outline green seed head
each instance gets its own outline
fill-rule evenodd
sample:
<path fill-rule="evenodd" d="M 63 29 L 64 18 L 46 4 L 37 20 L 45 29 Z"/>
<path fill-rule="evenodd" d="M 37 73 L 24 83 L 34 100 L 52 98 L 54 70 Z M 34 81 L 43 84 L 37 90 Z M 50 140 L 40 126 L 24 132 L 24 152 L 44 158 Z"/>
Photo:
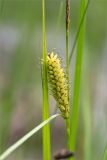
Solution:
<path fill-rule="evenodd" d="M 62 113 L 62 114 L 64 118 L 68 118 L 69 116 L 69 102 L 68 89 L 68 85 L 65 73 L 64 74 L 64 70 L 61 66 L 61 59 L 53 52 L 51 53 L 47 56 L 47 63 L 48 75 L 49 81 L 51 92 L 56 101 L 59 108 Z"/>

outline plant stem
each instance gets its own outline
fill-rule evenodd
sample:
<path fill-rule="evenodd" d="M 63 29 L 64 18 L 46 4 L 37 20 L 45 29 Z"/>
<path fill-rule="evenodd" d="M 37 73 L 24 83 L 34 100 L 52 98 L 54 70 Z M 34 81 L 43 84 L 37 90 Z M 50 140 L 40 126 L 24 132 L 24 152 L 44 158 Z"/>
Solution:
<path fill-rule="evenodd" d="M 87 3 L 86 8 L 85 6 L 84 13 L 83 14 L 78 28 L 77 31 L 74 41 L 73 46 L 71 50 L 71 52 L 69 58 L 69 65 L 70 65 L 73 54 L 77 43 L 78 37 L 80 33 L 81 27 L 83 24 L 87 11 L 89 4 L 90 0 L 88 0 Z"/>
<path fill-rule="evenodd" d="M 66 127 L 68 139 L 68 149 L 70 149 L 70 118 L 69 118 L 67 119 L 66 120 Z"/>
<path fill-rule="evenodd" d="M 46 44 L 46 35 L 45 20 L 45 0 L 42 0 L 42 10 L 43 26 L 43 60 L 44 64 L 43 62 L 42 73 L 42 83 L 43 99 L 43 120 L 46 120 L 49 116 L 49 110 L 48 95 L 48 90 L 47 75 L 46 59 L 47 55 Z M 50 128 L 49 124 L 47 125 L 43 128 L 43 160 L 48 160 L 52 159 L 50 157 L 51 148 L 50 150 Z"/>
<path fill-rule="evenodd" d="M 70 26 L 69 28 L 70 24 L 70 0 L 66 0 L 66 72 L 68 83 L 68 99 L 69 97 L 69 30 Z M 69 118 L 65 120 L 66 122 L 66 127 L 68 139 L 68 147 L 70 150 L 70 118 Z M 70 103 L 69 104 L 70 106 Z"/>
<path fill-rule="evenodd" d="M 76 64 L 75 71 L 74 84 L 73 99 L 72 115 L 71 120 L 71 129 L 70 144 L 70 149 L 73 151 L 71 152 L 75 152 L 76 144 L 77 129 L 78 125 L 78 116 L 79 104 L 79 100 L 80 86 L 81 74 L 82 58 L 83 52 L 84 36 L 84 22 L 81 27 L 80 33 L 78 37 L 77 51 L 76 58 Z M 86 0 L 81 0 L 81 5 L 80 16 L 80 20 L 81 22 L 82 15 L 83 15 L 86 4 Z M 69 158 L 72 160 L 75 158 Z"/>
<path fill-rule="evenodd" d="M 70 18 L 70 0 L 66 0 L 66 72 L 69 80 L 69 53 L 68 55 L 69 49 L 69 32 Z"/>

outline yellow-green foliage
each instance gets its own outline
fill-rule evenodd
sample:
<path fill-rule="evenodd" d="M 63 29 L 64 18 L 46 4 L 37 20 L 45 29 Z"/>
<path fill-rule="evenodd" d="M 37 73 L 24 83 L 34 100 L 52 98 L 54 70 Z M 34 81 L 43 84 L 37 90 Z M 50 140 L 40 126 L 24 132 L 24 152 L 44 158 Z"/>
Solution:
<path fill-rule="evenodd" d="M 69 116 L 69 106 L 68 89 L 68 85 L 65 73 L 64 74 L 64 70 L 61 66 L 61 59 L 53 52 L 51 53 L 47 56 L 47 64 L 48 72 L 48 76 L 51 92 L 57 103 L 57 105 L 62 113 L 62 114 L 64 118 L 68 118 Z"/>

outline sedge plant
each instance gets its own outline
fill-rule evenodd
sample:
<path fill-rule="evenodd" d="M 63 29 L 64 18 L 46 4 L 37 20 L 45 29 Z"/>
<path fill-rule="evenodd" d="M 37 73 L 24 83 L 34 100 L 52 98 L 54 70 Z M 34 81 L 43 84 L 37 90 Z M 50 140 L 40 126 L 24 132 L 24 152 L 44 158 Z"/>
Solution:
<path fill-rule="evenodd" d="M 48 80 L 49 82 L 51 92 L 57 103 L 57 105 L 61 112 L 62 117 L 64 118 L 66 123 L 68 136 L 68 148 L 73 151 L 75 151 L 75 146 L 77 127 L 78 107 L 79 97 L 80 79 L 81 71 L 82 59 L 83 43 L 84 29 L 83 25 L 81 25 L 80 34 L 79 32 L 78 38 L 77 55 L 76 60 L 75 81 L 74 86 L 73 105 L 71 123 L 70 120 L 70 114 L 69 93 L 69 53 L 68 55 L 69 41 L 70 11 L 70 0 L 66 0 L 66 71 L 65 73 L 61 63 L 61 59 L 58 56 L 58 55 L 53 52 L 48 55 L 47 56 L 46 42 L 46 38 L 45 17 L 45 0 L 42 0 L 42 7 L 43 27 L 43 53 L 42 60 L 43 58 L 42 71 L 42 81 L 43 101 L 43 122 L 38 126 L 27 134 L 21 139 L 4 152 L 0 157 L 0 160 L 4 160 L 6 158 L 14 151 L 20 146 L 28 139 L 40 129 L 43 127 L 43 160 L 50 160 L 51 158 L 51 154 L 50 156 L 51 151 L 50 142 L 50 127 L 48 123 L 53 119 L 60 115 L 61 114 L 58 114 L 54 115 L 49 118 L 49 114 L 48 93 Z M 86 0 L 81 0 L 81 8 L 80 21 L 84 12 L 84 8 L 86 4 Z"/>

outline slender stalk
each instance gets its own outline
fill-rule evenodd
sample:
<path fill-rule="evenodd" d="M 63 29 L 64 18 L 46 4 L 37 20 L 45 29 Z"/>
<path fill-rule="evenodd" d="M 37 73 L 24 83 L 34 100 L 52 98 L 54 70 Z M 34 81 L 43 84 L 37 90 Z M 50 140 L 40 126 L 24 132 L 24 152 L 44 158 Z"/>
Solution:
<path fill-rule="evenodd" d="M 70 0 L 66 0 L 66 71 L 68 83 L 68 97 L 69 95 L 69 30 L 70 26 L 69 28 L 70 24 Z M 66 121 L 66 127 L 68 139 L 68 147 L 70 150 L 70 119 L 69 117 Z"/>
<path fill-rule="evenodd" d="M 43 25 L 43 61 L 44 61 L 42 69 L 42 83 L 43 99 L 43 120 L 46 120 L 49 116 L 49 111 L 48 96 L 48 89 L 47 78 L 47 74 L 46 59 L 47 55 L 46 44 L 46 35 L 45 20 L 45 0 L 42 0 L 42 9 Z M 43 128 L 43 160 L 48 160 L 52 159 L 50 157 L 51 148 L 50 150 L 50 128 L 49 124 L 47 125 Z"/>
<path fill-rule="evenodd" d="M 69 79 L 69 53 L 68 55 L 69 49 L 69 30 L 70 26 L 69 28 L 70 24 L 70 0 L 66 0 L 66 72 L 68 76 Z"/>
<path fill-rule="evenodd" d="M 89 4 L 90 0 L 88 0 L 87 3 L 86 8 L 85 6 L 84 13 L 83 14 L 78 28 L 77 31 L 74 41 L 73 45 L 69 58 L 69 65 L 70 65 L 73 54 L 77 43 L 78 37 L 80 33 L 81 27 L 83 24 L 87 11 Z"/>
<path fill-rule="evenodd" d="M 69 150 L 70 148 L 70 118 L 69 118 L 67 119 L 66 120 L 66 127 L 68 139 L 67 143 L 68 147 Z"/>
<path fill-rule="evenodd" d="M 78 125 L 78 118 L 79 102 L 79 98 L 80 86 L 81 74 L 82 58 L 83 52 L 84 36 L 84 22 L 83 25 L 81 27 L 80 33 L 78 37 L 78 43 L 77 47 L 76 62 L 75 72 L 74 83 L 73 99 L 72 115 L 71 118 L 71 129 L 70 144 L 70 149 L 74 152 L 75 152 L 76 144 L 77 129 Z M 80 20 L 81 22 L 82 15 L 83 15 L 86 4 L 86 0 L 81 0 L 81 5 L 80 16 Z M 72 160 L 75 158 L 69 158 Z"/>

